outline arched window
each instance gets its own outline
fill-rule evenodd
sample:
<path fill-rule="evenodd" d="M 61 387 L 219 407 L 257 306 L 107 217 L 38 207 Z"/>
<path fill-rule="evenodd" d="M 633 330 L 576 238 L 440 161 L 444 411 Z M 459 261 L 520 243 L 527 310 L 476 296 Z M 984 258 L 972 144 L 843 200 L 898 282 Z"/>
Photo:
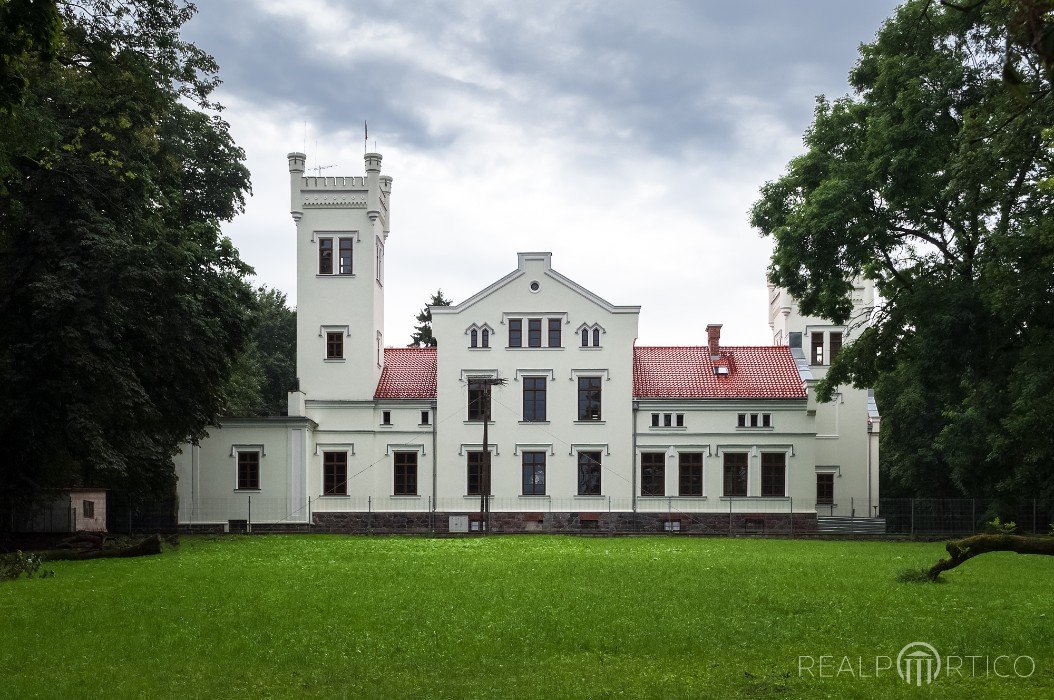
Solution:
<path fill-rule="evenodd" d="M 470 347 L 475 348 L 478 346 L 478 332 L 475 328 L 470 331 Z"/>
<path fill-rule="evenodd" d="M 490 334 L 489 329 L 484 328 L 482 331 L 481 343 L 481 347 L 485 348 L 489 348 L 489 336 Z"/>
<path fill-rule="evenodd" d="M 581 347 L 588 347 L 589 343 L 589 332 L 588 328 L 583 328 L 581 332 Z"/>
<path fill-rule="evenodd" d="M 592 334 L 593 332 L 593 347 L 600 347 L 600 328 L 594 328 Z"/>

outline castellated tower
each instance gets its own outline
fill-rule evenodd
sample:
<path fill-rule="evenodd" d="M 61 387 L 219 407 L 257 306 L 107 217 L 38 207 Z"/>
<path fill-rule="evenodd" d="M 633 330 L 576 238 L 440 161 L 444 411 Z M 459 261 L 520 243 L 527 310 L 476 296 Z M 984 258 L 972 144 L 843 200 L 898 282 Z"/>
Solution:
<path fill-rule="evenodd" d="M 289 415 L 305 415 L 305 401 L 328 400 L 355 401 L 372 400 L 383 365 L 384 291 L 384 246 L 390 229 L 389 208 L 391 177 L 381 176 L 381 154 L 365 154 L 365 176 L 327 177 L 305 175 L 305 153 L 288 154 L 291 192 L 291 214 L 296 225 L 297 257 L 297 371 L 299 390 L 290 394 Z"/>

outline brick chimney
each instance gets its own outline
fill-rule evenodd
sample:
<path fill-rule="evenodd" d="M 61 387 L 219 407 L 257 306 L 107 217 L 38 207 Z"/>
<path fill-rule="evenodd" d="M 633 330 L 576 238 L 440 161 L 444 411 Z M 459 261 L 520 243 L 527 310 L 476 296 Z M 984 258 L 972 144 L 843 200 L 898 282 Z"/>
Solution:
<path fill-rule="evenodd" d="M 721 324 L 708 324 L 706 328 L 711 359 L 716 361 L 720 356 L 720 344 Z"/>

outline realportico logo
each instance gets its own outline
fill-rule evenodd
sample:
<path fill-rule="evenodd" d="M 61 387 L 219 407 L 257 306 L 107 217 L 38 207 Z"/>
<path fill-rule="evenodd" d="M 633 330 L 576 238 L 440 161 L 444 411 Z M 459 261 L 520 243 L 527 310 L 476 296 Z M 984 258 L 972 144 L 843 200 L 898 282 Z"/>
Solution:
<path fill-rule="evenodd" d="M 939 677 L 941 666 L 941 656 L 932 645 L 924 642 L 912 642 L 900 650 L 896 660 L 897 673 L 906 683 L 921 686 L 924 678 L 927 685 L 931 683 L 935 677 Z"/>
<path fill-rule="evenodd" d="M 802 655 L 798 657 L 798 677 L 862 679 L 878 678 L 889 674 L 894 670 L 905 683 L 918 687 L 927 686 L 935 682 L 941 677 L 963 677 L 994 676 L 1005 679 L 1030 677 L 1035 673 L 1036 663 L 1033 657 L 1026 655 L 947 655 L 943 657 L 932 644 L 917 641 L 905 645 L 894 658 L 886 655 L 878 655 L 871 658 L 827 655 L 817 656 Z"/>

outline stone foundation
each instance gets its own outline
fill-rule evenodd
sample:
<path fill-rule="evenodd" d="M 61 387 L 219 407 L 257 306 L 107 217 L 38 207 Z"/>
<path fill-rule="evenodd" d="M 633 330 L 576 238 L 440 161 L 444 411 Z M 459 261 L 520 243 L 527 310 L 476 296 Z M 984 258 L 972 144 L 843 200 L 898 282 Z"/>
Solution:
<path fill-rule="evenodd" d="M 737 536 L 748 535 L 812 536 L 818 534 L 816 516 L 812 513 L 737 513 L 733 514 L 707 513 L 683 514 L 614 512 L 588 513 L 564 512 L 558 513 L 491 512 L 490 516 L 492 533 L 555 533 L 640 534 L 659 533 Z M 454 516 L 468 516 L 470 523 L 479 519 L 479 512 L 396 513 L 316 512 L 311 527 L 299 526 L 297 531 L 332 533 L 388 533 L 449 534 L 449 517 Z M 253 533 L 266 532 L 268 526 L 253 524 Z"/>

